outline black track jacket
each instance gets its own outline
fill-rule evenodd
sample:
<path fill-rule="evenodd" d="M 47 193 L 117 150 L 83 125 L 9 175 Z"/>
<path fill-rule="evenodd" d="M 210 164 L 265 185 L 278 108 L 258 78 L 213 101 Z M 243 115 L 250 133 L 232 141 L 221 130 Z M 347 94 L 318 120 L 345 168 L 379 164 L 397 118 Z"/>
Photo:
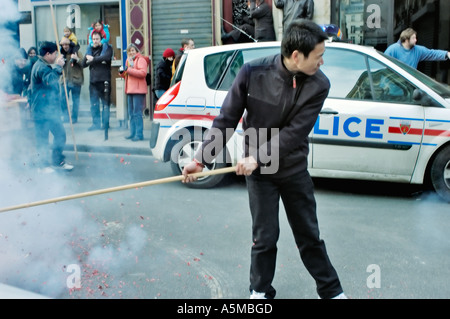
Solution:
<path fill-rule="evenodd" d="M 330 83 L 327 77 L 320 70 L 312 76 L 308 76 L 302 73 L 293 74 L 287 70 L 283 63 L 281 54 L 251 61 L 242 67 L 224 101 L 219 115 L 214 119 L 212 128 L 205 138 L 201 148 L 194 157 L 208 166 L 211 161 L 211 156 L 207 152 L 211 147 L 210 142 L 218 143 L 215 135 L 220 131 L 222 139 L 222 148 L 230 137 L 225 132 L 231 128 L 235 129 L 243 116 L 243 131 L 245 136 L 247 131 L 257 132 L 258 141 L 253 138 L 244 138 L 244 157 L 252 155 L 257 161 L 260 167 L 254 173 L 263 173 L 263 167 L 273 164 L 277 160 L 279 165 L 273 177 L 285 177 L 307 169 L 307 159 L 309 151 L 308 136 L 314 126 L 318 116 L 330 89 Z M 301 92 L 296 99 L 297 89 Z M 294 77 L 296 84 L 294 88 Z"/>

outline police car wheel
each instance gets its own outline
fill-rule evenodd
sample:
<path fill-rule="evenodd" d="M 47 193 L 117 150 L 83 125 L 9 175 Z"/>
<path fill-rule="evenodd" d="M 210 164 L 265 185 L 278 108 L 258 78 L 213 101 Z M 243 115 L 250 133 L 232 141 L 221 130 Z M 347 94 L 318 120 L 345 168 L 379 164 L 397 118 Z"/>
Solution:
<path fill-rule="evenodd" d="M 441 150 L 435 158 L 431 167 L 431 181 L 434 188 L 438 195 L 442 197 L 445 200 L 450 203 L 450 145 Z"/>
<path fill-rule="evenodd" d="M 202 141 L 197 139 L 194 134 L 190 134 L 190 136 L 185 136 L 174 145 L 172 149 L 170 162 L 172 171 L 174 175 L 180 175 L 184 167 L 193 160 L 194 155 L 199 148 Z M 199 178 L 196 182 L 184 184 L 189 188 L 204 189 L 214 187 L 224 180 L 225 175 L 221 174 Z M 225 160 L 215 160 L 211 168 L 204 168 L 203 171 L 213 170 L 226 167 L 227 165 Z M 224 159 L 223 152 L 218 155 L 217 159 Z"/>

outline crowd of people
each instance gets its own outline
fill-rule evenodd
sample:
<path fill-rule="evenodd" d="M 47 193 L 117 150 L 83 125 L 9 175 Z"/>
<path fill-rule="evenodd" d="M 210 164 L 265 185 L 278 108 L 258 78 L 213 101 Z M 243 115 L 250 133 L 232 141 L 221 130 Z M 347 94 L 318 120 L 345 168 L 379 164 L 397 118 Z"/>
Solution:
<path fill-rule="evenodd" d="M 74 124 L 78 123 L 81 89 L 84 82 L 84 69 L 89 68 L 89 96 L 92 124 L 88 130 L 105 130 L 105 140 L 109 126 L 111 91 L 111 65 L 113 58 L 113 49 L 109 42 L 109 26 L 98 19 L 89 29 L 86 54 L 82 54 L 76 34 L 68 27 L 64 28 L 62 37 L 58 43 L 49 41 L 41 41 L 39 48 L 31 47 L 27 52 L 22 48 L 18 49 L 9 63 L 3 61 L 11 75 L 11 81 L 3 84 L 1 90 L 8 94 L 20 96 L 26 98 L 28 111 L 34 124 L 34 132 L 37 155 L 37 161 L 36 165 L 39 172 L 50 173 L 58 169 L 69 171 L 73 169 L 73 165 L 65 161 L 63 153 L 66 142 L 66 132 L 63 123 L 70 122 Z M 148 72 L 149 57 L 140 58 L 139 49 L 135 46 L 130 46 L 128 51 L 127 70 L 119 75 L 126 80 L 126 92 L 128 96 L 128 104 L 133 141 L 143 139 L 142 113 L 145 107 L 145 95 L 147 91 L 146 76 Z"/>

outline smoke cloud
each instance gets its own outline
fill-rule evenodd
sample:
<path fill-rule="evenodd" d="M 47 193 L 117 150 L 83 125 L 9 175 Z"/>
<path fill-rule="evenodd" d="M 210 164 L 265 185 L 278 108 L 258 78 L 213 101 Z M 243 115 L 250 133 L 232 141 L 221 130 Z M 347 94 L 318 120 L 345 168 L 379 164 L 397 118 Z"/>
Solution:
<path fill-rule="evenodd" d="M 135 257 L 143 247 L 147 234 L 139 227 L 119 225 L 86 215 L 85 209 L 65 201 L 63 204 L 42 206 L 0 213 L 0 283 L 36 293 L 52 298 L 98 298 L 106 296 L 100 288 L 113 285 L 112 278 L 105 279 L 112 270 L 120 278 L 121 263 Z M 39 174 L 35 165 L 36 156 L 33 123 L 13 100 L 19 96 L 10 95 L 12 64 L 20 46 L 10 27 L 19 21 L 20 15 L 16 3 L 11 0 L 0 0 L 0 37 L 2 42 L 0 49 L 0 208 L 71 194 L 80 190 L 73 186 L 73 177 L 69 174 Z M 122 227 L 123 238 L 120 242 L 110 246 L 108 234 L 115 227 Z M 81 287 L 69 287 L 67 278 L 71 276 L 79 276 L 82 283 Z M 81 271 L 73 274 L 73 265 L 78 266 Z"/>

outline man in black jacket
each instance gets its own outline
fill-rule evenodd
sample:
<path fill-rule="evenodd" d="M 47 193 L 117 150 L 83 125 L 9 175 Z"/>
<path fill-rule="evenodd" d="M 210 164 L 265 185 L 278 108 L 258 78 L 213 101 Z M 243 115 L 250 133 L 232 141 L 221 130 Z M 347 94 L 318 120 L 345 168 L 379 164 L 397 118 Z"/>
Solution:
<path fill-rule="evenodd" d="M 308 136 L 314 125 L 329 91 L 330 85 L 328 78 L 320 71 L 325 50 L 325 41 L 328 37 L 319 26 L 308 20 L 296 20 L 288 27 L 284 34 L 281 46 L 281 54 L 252 61 L 242 67 L 223 103 L 220 114 L 215 120 L 199 151 L 195 155 L 194 161 L 185 166 L 183 172 L 184 178 L 183 182 L 192 182 L 196 179 L 190 174 L 201 171 L 205 165 L 209 165 L 230 137 L 229 130 L 235 130 L 243 115 L 244 141 L 244 158 L 239 161 L 236 167 L 236 174 L 246 176 L 252 220 L 252 233 L 253 243 L 251 255 L 250 286 L 251 298 L 274 298 L 275 290 L 271 285 L 274 277 L 279 233 L 279 202 L 281 197 L 303 263 L 315 280 L 320 298 L 345 298 L 338 276 L 328 257 L 324 242 L 319 237 L 319 232 L 313 183 L 307 169 L 307 159 L 309 151 Z"/>
<path fill-rule="evenodd" d="M 43 173 L 51 173 L 56 168 L 69 171 L 73 169 L 73 165 L 66 162 L 63 153 L 66 142 L 66 133 L 61 118 L 59 81 L 62 73 L 62 69 L 65 63 L 62 57 L 57 58 L 57 47 L 56 43 L 45 41 L 40 45 L 39 52 L 39 57 L 37 61 L 34 65 L 31 73 L 30 94 L 30 99 L 31 113 L 34 121 L 36 146 L 38 154 L 37 158 L 39 162 L 39 171 Z M 49 133 L 53 134 L 53 141 L 51 159 L 48 155 L 49 149 Z M 52 67 L 53 63 L 56 66 Z"/>
<path fill-rule="evenodd" d="M 272 11 L 268 4 L 263 0 L 250 0 L 250 16 L 254 21 L 255 25 L 255 29 L 254 31 L 256 40 L 259 42 L 262 41 L 275 41 L 276 39 L 273 23 L 273 18 Z"/>
<path fill-rule="evenodd" d="M 283 10 L 283 28 L 286 29 L 291 22 L 297 19 L 307 19 L 312 20 L 314 16 L 314 0 L 274 0 L 276 8 Z"/>
<path fill-rule="evenodd" d="M 94 31 L 92 35 L 93 45 L 91 54 L 86 54 L 82 62 L 83 67 L 89 67 L 90 73 L 90 83 L 89 87 L 92 121 L 92 125 L 88 130 L 100 130 L 102 125 L 106 131 L 109 127 L 111 75 L 111 62 L 113 54 L 112 48 L 108 43 L 103 44 L 101 43 L 102 35 L 98 32 Z M 102 104 L 102 113 L 101 115 L 102 121 L 100 121 L 100 100 Z M 102 55 L 102 48 L 106 45 L 107 47 L 106 51 Z"/>

